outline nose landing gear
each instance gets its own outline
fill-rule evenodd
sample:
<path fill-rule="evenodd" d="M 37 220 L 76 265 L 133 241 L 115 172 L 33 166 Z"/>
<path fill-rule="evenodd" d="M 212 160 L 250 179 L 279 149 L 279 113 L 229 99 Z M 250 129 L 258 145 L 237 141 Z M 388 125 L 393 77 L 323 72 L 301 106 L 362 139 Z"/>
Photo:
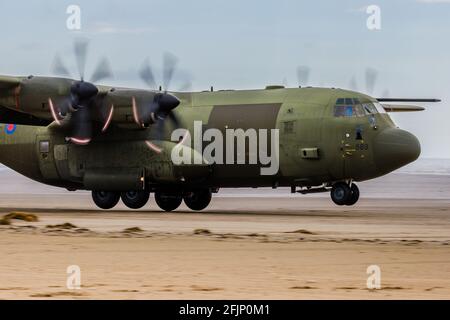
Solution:
<path fill-rule="evenodd" d="M 354 205 L 358 202 L 360 194 L 359 189 L 356 184 L 352 184 L 350 188 L 351 194 L 349 198 L 347 200 L 345 204 L 345 205 L 349 206 L 353 206 Z"/>
<path fill-rule="evenodd" d="M 334 184 L 331 190 L 331 198 L 334 203 L 340 206 L 345 206 L 343 205 L 352 206 L 358 202 L 360 194 L 359 189 L 356 184 L 352 183 L 350 187 L 347 183 L 341 182 L 337 182 L 339 183 Z"/>

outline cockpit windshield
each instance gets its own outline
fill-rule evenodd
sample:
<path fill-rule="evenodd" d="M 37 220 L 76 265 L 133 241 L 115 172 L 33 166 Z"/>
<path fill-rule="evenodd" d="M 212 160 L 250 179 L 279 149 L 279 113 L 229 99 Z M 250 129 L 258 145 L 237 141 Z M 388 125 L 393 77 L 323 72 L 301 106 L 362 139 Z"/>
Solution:
<path fill-rule="evenodd" d="M 376 102 L 369 102 L 361 103 L 359 99 L 355 98 L 338 98 L 334 110 L 334 117 L 363 117 L 369 115 L 373 115 L 379 113 L 387 113 L 383 107 L 380 103 Z"/>

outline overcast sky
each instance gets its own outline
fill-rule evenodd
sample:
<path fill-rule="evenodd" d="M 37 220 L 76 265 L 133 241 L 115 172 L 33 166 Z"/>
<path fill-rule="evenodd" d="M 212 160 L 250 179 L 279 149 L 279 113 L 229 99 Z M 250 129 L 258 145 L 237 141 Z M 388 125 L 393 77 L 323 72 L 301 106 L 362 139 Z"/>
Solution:
<path fill-rule="evenodd" d="M 194 89 L 203 90 L 212 85 L 218 89 L 261 88 L 268 84 L 284 83 L 290 86 L 297 86 L 296 67 L 304 64 L 311 68 L 310 84 L 348 88 L 351 78 L 355 77 L 359 90 L 365 91 L 364 74 L 367 67 L 375 68 L 379 74 L 374 96 L 382 96 L 387 90 L 392 97 L 435 97 L 443 99 L 443 103 L 431 106 L 425 113 L 395 115 L 395 120 L 400 126 L 415 133 L 422 141 L 423 157 L 450 157 L 450 0 L 388 0 L 384 1 L 334 0 L 301 1 L 297 0 L 192 0 L 188 1 L 158 0 L 97 0 L 93 1 L 30 0 L 20 2 L 0 1 L 0 74 L 25 75 L 49 75 L 54 54 L 60 51 L 71 70 L 76 69 L 71 47 L 74 39 L 81 36 L 91 38 L 90 57 L 87 68 L 88 76 L 100 57 L 105 55 L 110 59 L 116 78 L 104 84 L 144 87 L 136 75 L 145 58 L 149 57 L 155 67 L 160 66 L 163 52 L 173 52 L 180 60 L 180 79 L 188 73 L 192 76 Z M 71 3 L 81 7 L 81 31 L 68 31 L 66 9 Z M 369 31 L 366 25 L 368 15 L 365 10 L 368 5 L 378 5 L 381 9 L 381 31 Z M 173 83 L 174 91 L 180 83 Z"/>

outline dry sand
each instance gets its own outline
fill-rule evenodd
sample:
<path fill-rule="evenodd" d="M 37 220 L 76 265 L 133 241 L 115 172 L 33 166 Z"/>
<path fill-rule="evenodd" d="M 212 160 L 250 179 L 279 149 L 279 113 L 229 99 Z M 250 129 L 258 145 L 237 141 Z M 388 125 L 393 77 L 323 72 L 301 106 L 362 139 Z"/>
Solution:
<path fill-rule="evenodd" d="M 4 183 L 0 188 L 0 215 L 18 210 L 36 214 L 41 219 L 37 222 L 13 221 L 12 226 L 0 226 L 0 299 L 26 298 L 115 299 L 294 299 L 403 298 L 450 299 L 450 176 L 393 175 L 361 185 L 363 197 L 357 207 L 335 207 L 326 196 L 290 196 L 286 190 L 226 191 L 217 196 L 208 210 L 203 213 L 193 213 L 183 207 L 175 213 L 167 214 L 159 212 L 153 202 L 144 210 L 131 212 L 120 205 L 115 211 L 102 212 L 95 209 L 88 193 L 67 193 L 31 183 L 10 173 L 2 172 Z M 81 266 L 82 290 L 66 289 L 66 268 L 70 265 Z M 366 269 L 370 264 L 381 267 L 381 290 L 368 290 Z M 74 226 L 48 228 L 69 222 Z M 123 230 L 138 227 L 134 232 Z"/>

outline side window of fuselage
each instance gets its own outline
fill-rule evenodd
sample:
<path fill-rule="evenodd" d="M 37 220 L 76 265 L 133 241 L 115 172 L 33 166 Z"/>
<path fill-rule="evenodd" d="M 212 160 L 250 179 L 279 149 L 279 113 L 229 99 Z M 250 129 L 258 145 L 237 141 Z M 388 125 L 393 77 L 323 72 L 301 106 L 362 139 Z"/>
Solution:
<path fill-rule="evenodd" d="M 39 142 L 39 149 L 40 153 L 49 153 L 50 149 L 50 144 L 48 140 L 44 140 Z"/>

